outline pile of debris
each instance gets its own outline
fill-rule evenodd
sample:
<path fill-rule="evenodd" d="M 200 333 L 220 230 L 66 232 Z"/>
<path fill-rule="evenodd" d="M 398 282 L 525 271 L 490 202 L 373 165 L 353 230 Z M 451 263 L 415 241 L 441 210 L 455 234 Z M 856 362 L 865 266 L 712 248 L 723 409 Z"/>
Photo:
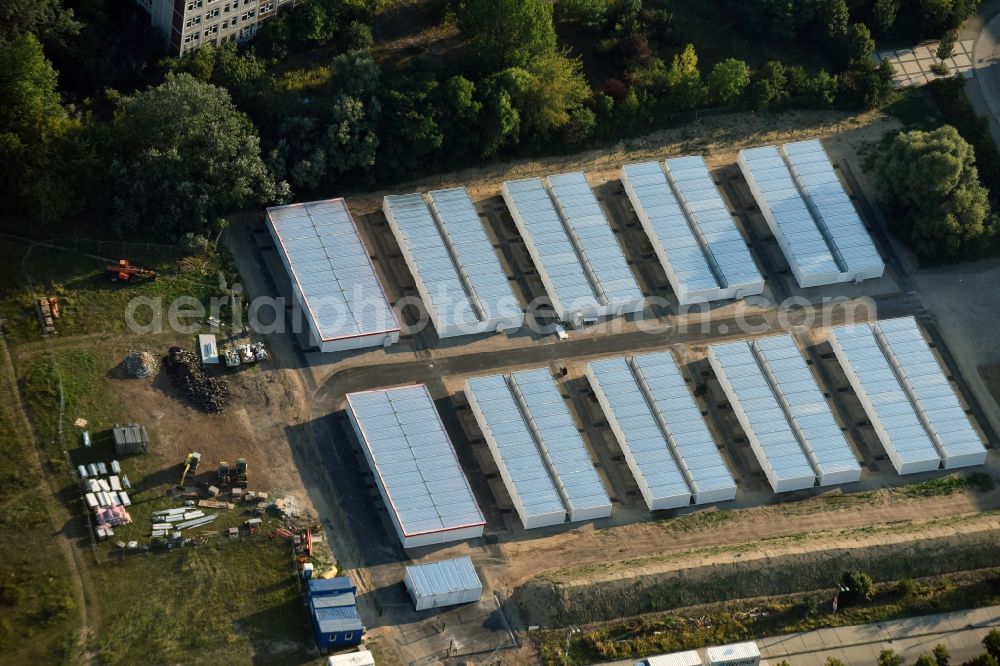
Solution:
<path fill-rule="evenodd" d="M 229 396 L 229 388 L 226 381 L 210 377 L 206 374 L 197 355 L 179 347 L 171 347 L 166 358 L 166 367 L 175 385 L 190 402 L 203 411 L 219 413 L 223 412 Z"/>
<path fill-rule="evenodd" d="M 158 361 L 154 355 L 148 352 L 141 352 L 133 350 L 129 352 L 124 361 L 124 368 L 129 376 L 135 378 L 145 378 L 153 375 L 158 369 L 159 365 Z"/>

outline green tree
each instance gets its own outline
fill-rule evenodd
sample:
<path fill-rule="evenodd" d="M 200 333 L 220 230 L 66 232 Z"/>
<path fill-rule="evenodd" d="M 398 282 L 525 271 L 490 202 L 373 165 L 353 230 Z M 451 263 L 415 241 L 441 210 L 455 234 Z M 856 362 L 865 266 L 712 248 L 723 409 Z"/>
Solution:
<path fill-rule="evenodd" d="M 113 208 L 118 230 L 174 240 L 186 232 L 206 235 L 217 230 L 215 225 L 222 214 L 248 206 L 256 206 L 273 199 L 278 191 L 261 158 L 258 135 L 250 120 L 234 107 L 228 94 L 224 90 L 183 74 L 169 74 L 161 85 L 124 99 L 115 122 L 119 141 L 117 155 L 110 166 L 114 187 Z"/>
<path fill-rule="evenodd" d="M 924 654 L 919 656 L 914 663 L 914 666 L 936 666 L 936 662 L 933 655 L 928 654 Z"/>
<path fill-rule="evenodd" d="M 471 155 L 479 146 L 479 137 L 473 129 L 480 126 L 480 116 L 483 104 L 476 97 L 477 92 L 475 83 L 459 74 L 446 80 L 442 90 L 441 116 L 440 125 L 444 134 L 445 147 L 446 153 L 460 157 Z"/>
<path fill-rule="evenodd" d="M 875 42 L 868 27 L 862 23 L 852 23 L 848 29 L 844 40 L 846 55 L 846 60 L 848 64 L 868 61 L 870 59 L 875 46 Z"/>
<path fill-rule="evenodd" d="M 969 253 L 979 250 L 989 238 L 989 229 L 986 224 L 989 214 L 988 192 L 980 183 L 973 149 L 952 126 L 944 126 L 931 132 L 914 130 L 896 135 L 889 145 L 874 156 L 871 164 L 880 198 L 891 212 L 892 230 L 910 244 L 923 261 L 949 261 L 967 257 Z"/>
<path fill-rule="evenodd" d="M 893 27 L 900 8 L 900 0 L 875 0 L 872 11 L 872 27 L 875 33 L 880 36 L 885 35 Z"/>
<path fill-rule="evenodd" d="M 553 23 L 553 5 L 546 0 L 463 0 L 459 5 L 457 15 L 460 28 L 471 40 L 474 53 L 482 62 L 486 71 L 496 71 L 511 67 L 527 67 L 538 57 L 556 50 L 556 35 Z"/>
<path fill-rule="evenodd" d="M 722 105 L 729 105 L 738 102 L 750 84 L 750 71 L 748 66 L 745 62 L 732 58 L 715 63 L 708 77 L 707 84 L 708 93 L 711 100 Z"/>
<path fill-rule="evenodd" d="M 996 659 L 1000 660 L 1000 630 L 993 628 L 984 638 L 982 642 L 983 645 L 989 654 Z"/>
<path fill-rule="evenodd" d="M 820 16 L 826 36 L 834 43 L 838 43 L 846 36 L 850 17 L 849 9 L 846 0 L 825 0 L 819 4 L 819 12 Z"/>
<path fill-rule="evenodd" d="M 483 105 L 483 122 L 481 126 L 482 136 L 481 143 L 482 147 L 481 151 L 482 157 L 490 157 L 496 154 L 503 146 L 517 143 L 520 135 L 521 119 L 520 115 L 512 100 L 510 92 L 501 85 L 496 76 L 484 81 L 484 87 L 485 99 Z"/>
<path fill-rule="evenodd" d="M 932 652 L 937 666 L 950 666 L 950 652 L 944 644 L 939 643 L 935 645 Z"/>
<path fill-rule="evenodd" d="M 413 75 L 396 82 L 385 95 L 381 102 L 383 111 L 379 132 L 379 153 L 376 162 L 379 174 L 397 177 L 412 173 L 422 166 L 432 163 L 439 154 L 444 141 L 444 136 L 438 123 L 438 110 L 435 105 L 438 83 L 432 76 L 425 72 Z"/>
<path fill-rule="evenodd" d="M 759 70 L 754 78 L 750 88 L 750 99 L 753 107 L 758 110 L 766 110 L 770 108 L 776 108 L 783 104 L 789 97 L 787 74 L 785 66 L 780 61 L 769 61 Z"/>
<path fill-rule="evenodd" d="M 875 590 L 874 584 L 870 576 L 864 572 L 856 571 L 847 571 L 842 575 L 841 582 L 841 587 L 845 589 L 840 594 L 840 602 L 845 606 L 870 601 L 874 598 Z"/>
<path fill-rule="evenodd" d="M 844 662 L 834 657 L 830 656 L 825 660 L 825 666 L 847 666 Z"/>
<path fill-rule="evenodd" d="M 957 33 L 955 29 L 952 29 L 945 32 L 941 39 L 938 47 L 936 51 L 936 55 L 939 60 L 943 61 L 952 56 L 957 39 Z"/>
<path fill-rule="evenodd" d="M 891 649 L 884 649 L 879 654 L 877 662 L 877 666 L 903 666 L 904 660 Z"/>
<path fill-rule="evenodd" d="M 687 44 L 681 52 L 673 57 L 670 67 L 666 74 L 666 81 L 669 96 L 667 101 L 668 109 L 684 111 L 694 109 L 700 105 L 704 97 L 704 88 L 702 84 L 698 67 L 698 58 L 693 44 Z"/>
<path fill-rule="evenodd" d="M 852 64 L 849 68 L 838 75 L 838 84 L 837 105 L 846 109 L 871 109 L 879 107 L 888 102 L 892 94 L 892 81 L 895 74 L 894 66 L 887 60 L 883 60 L 877 65 L 867 60 Z"/>
<path fill-rule="evenodd" d="M 516 77 L 519 83 L 509 89 L 520 114 L 522 133 L 545 136 L 563 127 L 569 122 L 572 115 L 590 95 L 590 89 L 583 75 L 580 62 L 557 52 L 551 52 L 537 58 L 527 70 L 528 77 Z"/>
<path fill-rule="evenodd" d="M 592 29 L 599 29 L 606 24 L 611 4 L 611 0 L 561 0 L 555 4 L 555 16 L 560 22 L 577 23 Z"/>
<path fill-rule="evenodd" d="M 75 18 L 72 10 L 65 8 L 61 0 L 4 0 L 0 5 L 0 42 L 12 41 L 29 33 L 37 35 L 47 44 L 55 44 L 64 45 L 67 38 L 79 34 L 82 26 Z"/>
<path fill-rule="evenodd" d="M 987 653 L 982 653 L 982 654 L 968 661 L 963 663 L 963 666 L 1000 666 L 1000 662 L 993 656 Z"/>

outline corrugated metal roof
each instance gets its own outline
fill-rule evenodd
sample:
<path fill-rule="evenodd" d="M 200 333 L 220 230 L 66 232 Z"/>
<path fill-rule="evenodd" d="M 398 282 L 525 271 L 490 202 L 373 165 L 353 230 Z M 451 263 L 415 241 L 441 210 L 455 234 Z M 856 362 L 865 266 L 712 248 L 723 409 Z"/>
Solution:
<path fill-rule="evenodd" d="M 399 324 L 377 277 L 368 252 L 361 239 L 344 199 L 333 199 L 324 201 L 267 208 L 268 221 L 291 273 L 290 277 L 304 300 L 309 316 L 323 341 L 399 330 Z"/>
<path fill-rule="evenodd" d="M 470 557 L 462 557 L 423 564 L 411 565 L 404 568 L 412 586 L 412 593 L 416 598 L 435 597 L 463 591 L 481 590 L 482 585 Z"/>
<path fill-rule="evenodd" d="M 321 632 L 325 634 L 344 632 L 359 632 L 364 629 L 356 607 L 353 602 L 349 605 L 344 605 L 328 607 L 318 607 L 314 605 L 313 611 L 316 622 Z"/>
<path fill-rule="evenodd" d="M 696 650 L 682 652 L 662 655 L 651 656 L 645 659 L 649 666 L 702 666 L 702 660 L 699 654 Z"/>
<path fill-rule="evenodd" d="M 849 271 L 884 270 L 884 264 L 869 234 L 842 185 L 827 154 L 820 141 L 811 140 L 782 145 L 781 149 L 795 178 L 807 200 L 811 205 L 816 220 L 837 257 L 841 260 L 844 269 Z"/>
<path fill-rule="evenodd" d="M 818 385 L 793 338 L 787 334 L 753 340 L 752 345 L 762 366 L 773 379 L 772 385 L 794 429 L 822 484 L 855 481 L 860 477 L 860 466 Z"/>
<path fill-rule="evenodd" d="M 773 231 L 784 237 L 783 249 L 796 275 L 824 279 L 828 276 L 839 274 L 841 270 L 809 210 L 783 158 L 774 145 L 740 150 L 739 159 L 741 168 L 762 210 L 768 209 L 775 223 Z"/>
<path fill-rule="evenodd" d="M 915 408 L 886 357 L 868 324 L 853 325 L 831 329 L 831 340 L 840 362 L 855 380 L 851 383 L 860 396 L 868 414 L 898 472 L 903 473 L 909 468 L 918 471 L 937 468 L 940 455 L 917 414 Z"/>
<path fill-rule="evenodd" d="M 406 536 L 485 525 L 485 521 L 476 501 L 426 386 L 415 386 L 347 394 L 348 405 L 363 433 L 362 446 L 366 447 L 373 464 L 373 473 L 385 492 L 400 526 Z"/>
<path fill-rule="evenodd" d="M 740 659 L 752 659 L 760 657 L 760 652 L 755 642 L 749 641 L 729 645 L 708 647 L 706 651 L 706 655 L 710 662 L 721 662 Z"/>
<path fill-rule="evenodd" d="M 729 400 L 753 446 L 754 451 L 775 492 L 812 486 L 815 479 L 815 473 L 774 392 L 750 346 L 744 341 L 712 345 L 709 351 L 710 362 L 725 390 Z"/>

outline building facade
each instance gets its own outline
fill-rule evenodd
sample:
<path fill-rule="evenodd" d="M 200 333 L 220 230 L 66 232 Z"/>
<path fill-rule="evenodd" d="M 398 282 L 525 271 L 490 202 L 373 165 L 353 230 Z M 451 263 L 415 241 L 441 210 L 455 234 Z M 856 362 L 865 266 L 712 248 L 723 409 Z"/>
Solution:
<path fill-rule="evenodd" d="M 149 13 L 151 23 L 163 37 L 165 45 L 172 55 L 181 55 L 202 45 L 220 45 L 231 41 L 242 42 L 253 37 L 260 25 L 276 15 L 282 9 L 293 6 L 303 0 L 135 0 Z"/>

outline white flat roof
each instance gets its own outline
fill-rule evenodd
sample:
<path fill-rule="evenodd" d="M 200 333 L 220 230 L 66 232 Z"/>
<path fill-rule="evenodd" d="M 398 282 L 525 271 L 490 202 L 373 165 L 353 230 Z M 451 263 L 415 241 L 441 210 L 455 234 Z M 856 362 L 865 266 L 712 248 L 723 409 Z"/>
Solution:
<path fill-rule="evenodd" d="M 293 282 L 302 298 L 307 314 L 322 341 L 399 331 L 399 324 L 377 277 L 368 252 L 361 239 L 355 223 L 343 198 L 267 208 L 268 221 Z"/>
<path fill-rule="evenodd" d="M 348 407 L 361 431 L 363 445 L 369 454 L 372 471 L 383 490 L 398 523 L 406 537 L 435 532 L 444 532 L 485 525 L 485 521 L 428 390 L 425 384 L 407 387 L 347 394 Z"/>

